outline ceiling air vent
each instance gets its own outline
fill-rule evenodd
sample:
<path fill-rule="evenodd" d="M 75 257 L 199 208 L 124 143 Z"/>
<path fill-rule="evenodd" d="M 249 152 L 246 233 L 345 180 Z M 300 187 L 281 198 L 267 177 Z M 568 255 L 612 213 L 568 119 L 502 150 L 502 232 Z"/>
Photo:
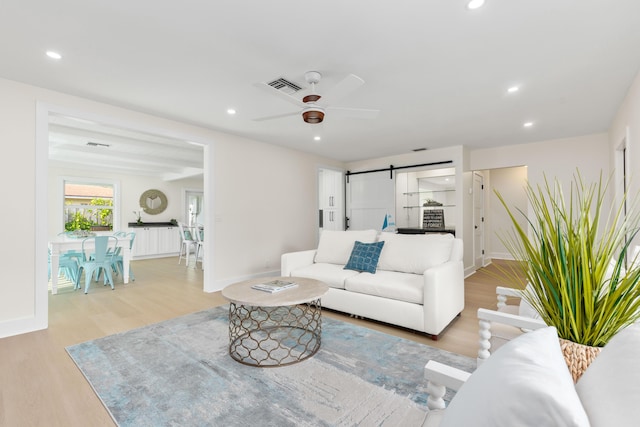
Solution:
<path fill-rule="evenodd" d="M 301 87 L 296 84 L 289 81 L 283 78 L 279 78 L 275 80 L 268 83 L 267 84 L 272 87 L 276 89 L 284 92 L 288 94 L 292 94 L 302 89 Z"/>
<path fill-rule="evenodd" d="M 426 148 L 422 147 L 424 148 L 418 148 L 411 150 L 414 152 L 426 151 L 428 149 Z"/>
<path fill-rule="evenodd" d="M 94 142 L 89 141 L 86 145 L 96 147 L 110 147 L 110 144 L 107 144 Z"/>

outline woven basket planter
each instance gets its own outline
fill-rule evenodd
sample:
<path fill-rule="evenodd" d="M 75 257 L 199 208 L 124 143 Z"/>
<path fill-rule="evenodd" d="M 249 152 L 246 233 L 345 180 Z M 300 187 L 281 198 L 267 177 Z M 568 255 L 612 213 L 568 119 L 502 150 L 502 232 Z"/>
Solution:
<path fill-rule="evenodd" d="M 602 348 L 600 347 L 593 347 L 577 343 L 560 338 L 559 340 L 562 352 L 575 384 L 591 363 L 599 354 Z"/>

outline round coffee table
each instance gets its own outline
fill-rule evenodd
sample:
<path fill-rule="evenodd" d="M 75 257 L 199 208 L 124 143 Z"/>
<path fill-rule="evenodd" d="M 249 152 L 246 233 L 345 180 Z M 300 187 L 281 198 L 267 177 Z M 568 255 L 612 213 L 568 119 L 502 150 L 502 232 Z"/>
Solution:
<path fill-rule="evenodd" d="M 320 299 L 329 289 L 325 283 L 313 279 L 297 277 L 271 277 L 244 281 L 227 286 L 222 291 L 222 296 L 230 301 L 229 310 L 229 354 L 234 360 L 247 365 L 265 367 L 272 367 L 288 365 L 299 362 L 314 355 L 321 346 L 321 306 Z M 253 289 L 253 285 L 270 282 L 274 280 L 294 282 L 297 286 L 274 293 Z"/>

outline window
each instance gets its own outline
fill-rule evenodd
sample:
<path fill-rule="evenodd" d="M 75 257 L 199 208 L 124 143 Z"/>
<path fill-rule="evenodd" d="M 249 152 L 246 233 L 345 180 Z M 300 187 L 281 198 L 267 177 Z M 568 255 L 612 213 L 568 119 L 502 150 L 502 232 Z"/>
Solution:
<path fill-rule="evenodd" d="M 89 183 L 78 181 L 64 180 L 64 205 L 63 209 L 64 229 L 67 231 L 79 230 L 94 231 L 113 231 L 114 206 L 115 194 L 114 185 L 109 183 Z"/>

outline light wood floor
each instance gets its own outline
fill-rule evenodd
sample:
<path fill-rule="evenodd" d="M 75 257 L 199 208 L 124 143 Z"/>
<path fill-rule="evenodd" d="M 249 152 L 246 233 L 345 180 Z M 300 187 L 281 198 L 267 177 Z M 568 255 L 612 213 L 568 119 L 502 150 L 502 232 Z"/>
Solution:
<path fill-rule="evenodd" d="M 208 294 L 202 291 L 202 270 L 177 265 L 177 258 L 134 261 L 133 266 L 137 280 L 128 284 L 116 283 L 116 291 L 96 283 L 91 287 L 88 294 L 63 288 L 57 295 L 49 295 L 49 329 L 8 338 L 0 339 L 0 426 L 114 426 L 111 418 L 65 350 L 67 346 L 143 326 L 226 303 L 219 292 Z M 487 272 L 495 268 L 491 266 L 480 270 L 466 280 L 466 305 L 463 312 L 436 342 L 423 335 L 377 323 L 354 319 L 326 310 L 325 315 L 370 327 L 374 329 L 472 357 L 476 356 L 478 323 L 475 313 L 479 307 L 495 308 L 496 300 L 495 294 L 496 280 Z"/>

